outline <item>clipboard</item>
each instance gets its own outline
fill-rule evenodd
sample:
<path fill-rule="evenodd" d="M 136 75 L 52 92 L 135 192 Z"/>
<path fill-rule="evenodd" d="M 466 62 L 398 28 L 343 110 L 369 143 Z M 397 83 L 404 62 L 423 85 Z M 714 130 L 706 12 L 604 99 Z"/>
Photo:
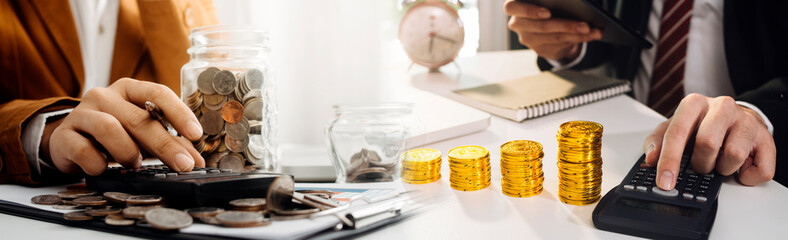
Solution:
<path fill-rule="evenodd" d="M 293 236 L 294 239 L 343 239 L 366 233 L 405 219 L 418 213 L 427 205 L 419 204 L 413 204 L 415 199 L 408 197 L 406 192 L 401 192 L 387 198 L 372 200 L 361 197 L 352 199 L 351 202 L 363 200 L 365 204 L 357 205 L 350 205 L 325 211 L 325 213 L 314 217 L 334 216 L 348 218 L 351 222 L 339 221 L 341 228 L 334 228 L 328 227 L 303 235 Z M 100 221 L 70 221 L 64 219 L 63 213 L 36 208 L 12 201 L 0 199 L 0 213 L 69 226 L 110 233 L 150 239 L 159 239 L 163 238 L 172 239 L 245 239 L 236 237 L 223 235 L 209 235 L 172 231 L 161 231 L 147 227 L 133 226 L 120 227 L 107 225 Z"/>
<path fill-rule="evenodd" d="M 518 0 L 550 9 L 552 17 L 569 19 L 587 22 L 593 28 L 597 28 L 602 30 L 602 39 L 599 41 L 620 45 L 635 46 L 647 49 L 651 48 L 653 44 L 647 40 L 642 34 L 624 25 L 614 16 L 599 6 L 587 0 Z"/>

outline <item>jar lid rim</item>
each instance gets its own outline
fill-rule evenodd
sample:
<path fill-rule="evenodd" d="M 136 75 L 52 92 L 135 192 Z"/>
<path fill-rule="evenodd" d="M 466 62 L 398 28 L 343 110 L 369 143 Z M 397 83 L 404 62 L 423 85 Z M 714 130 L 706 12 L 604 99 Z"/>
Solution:
<path fill-rule="evenodd" d="M 350 104 L 337 104 L 332 107 L 337 111 L 357 111 L 380 110 L 410 110 L 414 107 L 414 103 L 404 102 L 378 102 L 380 103 Z"/>
<path fill-rule="evenodd" d="M 268 31 L 259 27 L 254 26 L 250 25 L 211 25 L 205 26 L 195 28 L 191 30 L 191 34 L 198 33 L 210 32 L 221 31 L 249 31 L 260 32 L 266 34 L 268 33 Z"/>

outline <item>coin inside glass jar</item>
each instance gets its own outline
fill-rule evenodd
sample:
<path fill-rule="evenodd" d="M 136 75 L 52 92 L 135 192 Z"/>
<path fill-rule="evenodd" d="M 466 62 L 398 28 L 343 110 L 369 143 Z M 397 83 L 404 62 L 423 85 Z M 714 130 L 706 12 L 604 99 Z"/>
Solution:
<path fill-rule="evenodd" d="M 234 153 L 226 155 L 225 156 L 221 158 L 218 165 L 220 169 L 230 169 L 234 172 L 242 172 L 244 169 L 244 161 L 243 157 L 238 154 Z"/>
<path fill-rule="evenodd" d="M 203 133 L 210 135 L 218 135 L 223 129 L 225 123 L 220 113 L 215 111 L 208 111 L 203 113 L 199 120 L 203 128 Z"/>
<path fill-rule="evenodd" d="M 236 76 L 231 71 L 225 70 L 221 70 L 215 74 L 212 84 L 214 89 L 218 93 L 223 95 L 227 95 L 233 92 L 236 87 L 238 82 Z"/>
<path fill-rule="evenodd" d="M 221 109 L 221 113 L 224 120 L 229 123 L 239 123 L 244 116 L 244 112 L 243 105 L 237 101 L 233 100 L 225 103 Z"/>
<path fill-rule="evenodd" d="M 262 113 L 263 107 L 263 102 L 261 98 L 253 98 L 244 104 L 244 115 L 247 119 L 251 120 L 255 120 L 259 121 L 263 119 Z"/>
<path fill-rule="evenodd" d="M 198 76 L 197 83 L 199 91 L 205 94 L 213 94 L 216 92 L 212 84 L 213 84 L 213 80 L 215 75 L 219 70 L 218 68 L 214 67 L 210 67 L 202 71 Z"/>
<path fill-rule="evenodd" d="M 239 140 L 231 138 L 229 135 L 226 135 L 224 141 L 227 148 L 229 150 L 233 152 L 238 153 L 243 152 L 244 150 L 248 145 L 249 141 L 249 137 L 247 136 L 244 138 Z"/>
<path fill-rule="evenodd" d="M 260 70 L 256 68 L 250 68 L 245 75 L 244 84 L 245 82 L 245 88 L 248 89 L 259 89 L 262 87 L 264 79 L 263 72 Z"/>
<path fill-rule="evenodd" d="M 242 117 L 242 119 L 237 123 L 231 123 L 229 122 L 225 124 L 225 127 L 226 135 L 233 139 L 243 139 L 247 137 L 250 129 L 249 122 L 247 119 Z"/>

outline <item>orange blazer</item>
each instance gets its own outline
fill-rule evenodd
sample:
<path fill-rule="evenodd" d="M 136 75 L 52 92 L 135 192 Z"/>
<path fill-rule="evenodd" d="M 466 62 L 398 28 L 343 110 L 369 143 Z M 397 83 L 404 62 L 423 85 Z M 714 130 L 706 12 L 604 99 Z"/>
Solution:
<path fill-rule="evenodd" d="M 10 0 L 0 2 L 0 183 L 36 184 L 42 181 L 33 176 L 21 143 L 21 133 L 28 118 L 39 112 L 76 106 L 84 85 L 84 72 L 78 36 L 68 0 Z M 211 0 L 120 0 L 113 57 L 110 74 L 110 84 L 121 77 L 127 77 L 161 83 L 179 93 L 180 67 L 190 59 L 186 51 L 189 46 L 188 35 L 192 28 L 218 23 Z"/>

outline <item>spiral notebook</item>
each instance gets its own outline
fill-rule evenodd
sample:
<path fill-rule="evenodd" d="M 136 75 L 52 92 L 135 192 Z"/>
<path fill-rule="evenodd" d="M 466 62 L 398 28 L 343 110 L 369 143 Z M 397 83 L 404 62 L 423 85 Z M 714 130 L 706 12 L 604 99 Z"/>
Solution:
<path fill-rule="evenodd" d="M 517 121 L 538 117 L 625 93 L 631 90 L 629 82 L 624 80 L 585 74 L 570 70 L 563 70 L 554 72 L 543 72 L 537 75 L 510 80 L 471 88 L 457 90 L 453 91 L 460 96 L 454 99 L 476 108 L 483 110 L 495 115 Z"/>

